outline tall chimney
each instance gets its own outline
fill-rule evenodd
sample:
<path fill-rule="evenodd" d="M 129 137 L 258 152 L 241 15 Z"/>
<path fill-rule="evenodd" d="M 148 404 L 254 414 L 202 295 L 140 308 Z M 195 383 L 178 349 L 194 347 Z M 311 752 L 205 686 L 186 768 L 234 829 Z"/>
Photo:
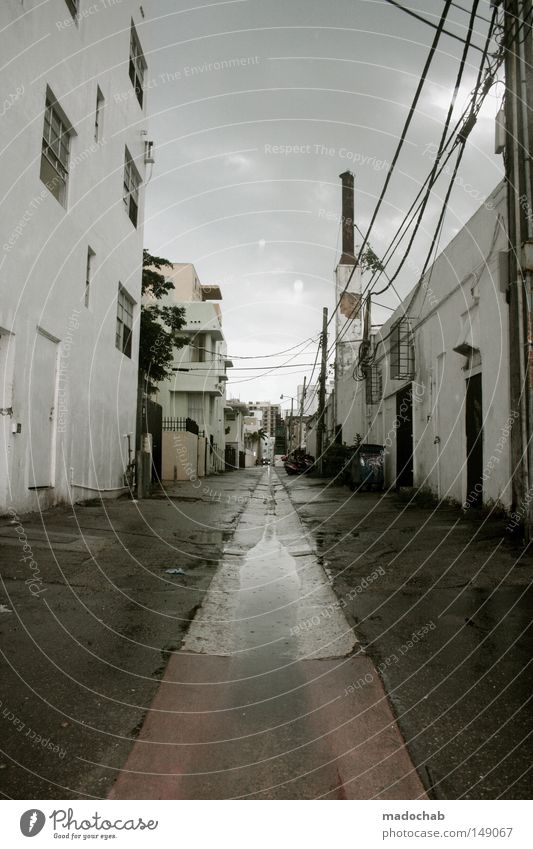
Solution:
<path fill-rule="evenodd" d="M 339 264 L 350 265 L 355 265 L 354 244 L 354 174 L 350 171 L 346 171 L 339 176 L 342 182 L 342 255 Z"/>

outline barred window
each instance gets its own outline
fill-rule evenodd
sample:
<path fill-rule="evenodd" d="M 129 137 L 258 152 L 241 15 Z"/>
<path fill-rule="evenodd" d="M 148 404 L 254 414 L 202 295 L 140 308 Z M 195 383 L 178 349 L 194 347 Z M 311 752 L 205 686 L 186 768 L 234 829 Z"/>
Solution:
<path fill-rule="evenodd" d="M 62 205 L 66 206 L 66 201 L 70 152 L 70 142 L 71 130 L 62 118 L 56 104 L 48 96 L 46 101 L 43 132 L 40 177 L 50 191 Z"/>
<path fill-rule="evenodd" d="M 135 28 L 132 23 L 131 29 L 130 46 L 129 75 L 137 97 L 140 106 L 143 107 L 144 95 L 144 77 L 147 66 L 143 53 L 139 39 L 136 32 Z"/>
<path fill-rule="evenodd" d="M 382 379 L 382 372 L 375 364 L 368 367 L 367 370 L 365 379 L 366 399 L 367 404 L 371 405 L 380 403 L 383 394 Z"/>
<path fill-rule="evenodd" d="M 132 350 L 132 337 L 133 319 L 134 301 L 123 288 L 119 283 L 117 310 L 116 337 L 116 347 L 125 355 L 131 358 Z"/>
<path fill-rule="evenodd" d="M 130 219 L 135 227 L 137 226 L 138 217 L 139 195 L 139 188 L 141 183 L 141 179 L 130 154 L 127 147 L 125 153 L 123 199 L 125 207 Z"/>
<path fill-rule="evenodd" d="M 390 352 L 390 375 L 392 379 L 408 379 L 414 377 L 414 349 L 412 335 L 409 318 L 403 317 L 394 325 L 391 331 Z"/>

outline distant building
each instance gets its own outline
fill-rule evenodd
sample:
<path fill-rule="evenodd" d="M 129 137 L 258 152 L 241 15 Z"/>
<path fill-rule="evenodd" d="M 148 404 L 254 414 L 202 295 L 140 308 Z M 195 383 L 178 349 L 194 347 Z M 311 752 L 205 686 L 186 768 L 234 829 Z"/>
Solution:
<path fill-rule="evenodd" d="M 267 401 L 249 401 L 248 405 L 250 409 L 259 410 L 262 414 L 262 426 L 267 436 L 275 436 L 279 425 L 281 421 L 281 406 Z"/>
<path fill-rule="evenodd" d="M 174 263 L 172 269 L 163 267 L 160 272 L 173 284 L 173 290 L 158 302 L 163 305 L 167 303 L 185 308 L 186 322 L 181 332 L 187 344 L 176 350 L 173 364 L 174 376 L 158 385 L 156 399 L 163 409 L 163 426 L 167 432 L 184 426 L 187 419 L 196 424 L 200 437 L 206 439 L 205 474 L 225 470 L 225 415 L 227 370 L 232 364 L 227 355 L 227 349 L 222 327 L 222 315 L 219 301 L 223 298 L 219 287 L 202 285 L 192 264 Z"/>
<path fill-rule="evenodd" d="M 0 173 L 0 209 L 2 289 L 0 312 L 0 514 L 10 506 L 19 511 L 43 509 L 59 502 L 122 493 L 129 461 L 133 459 L 135 443 L 145 167 L 152 154 L 146 131 L 146 61 L 143 51 L 142 17 L 138 2 L 101 3 L 97 13 L 84 16 L 80 2 L 27 3 L 7 0 L 0 5 L 0 26 L 3 32 L 2 107 L 3 164 Z"/>

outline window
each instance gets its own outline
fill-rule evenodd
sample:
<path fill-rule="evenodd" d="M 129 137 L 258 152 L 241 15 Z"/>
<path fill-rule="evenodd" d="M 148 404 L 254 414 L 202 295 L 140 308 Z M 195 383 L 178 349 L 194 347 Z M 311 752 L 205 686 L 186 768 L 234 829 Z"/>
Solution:
<path fill-rule="evenodd" d="M 188 411 L 188 417 L 197 423 L 201 427 L 203 427 L 205 423 L 204 406 L 204 396 L 200 393 L 188 393 L 187 397 Z"/>
<path fill-rule="evenodd" d="M 79 12 L 79 0 L 66 0 L 67 6 L 73 17 L 73 18 L 77 19 Z"/>
<path fill-rule="evenodd" d="M 382 398 L 382 374 L 380 369 L 374 364 L 368 366 L 367 369 L 365 378 L 366 402 L 369 405 L 378 404 Z"/>
<path fill-rule="evenodd" d="M 49 94 L 46 100 L 42 146 L 40 177 L 50 191 L 62 205 L 66 206 L 66 201 L 70 148 L 70 140 L 71 130 L 67 125 L 60 112 L 56 103 Z"/>
<path fill-rule="evenodd" d="M 97 87 L 96 105 L 95 112 L 94 138 L 96 142 L 100 142 L 102 138 L 103 128 L 103 112 L 105 101 L 105 99 L 99 87 Z"/>
<path fill-rule="evenodd" d="M 92 268 L 93 258 L 95 254 L 91 247 L 88 247 L 87 255 L 86 268 L 85 288 L 85 292 L 84 303 L 85 307 L 89 307 L 90 295 L 90 287 L 92 279 Z"/>
<path fill-rule="evenodd" d="M 403 316 L 393 327 L 391 331 L 390 354 L 390 374 L 392 379 L 408 379 L 414 377 L 414 352 L 411 328 L 409 319 Z"/>
<path fill-rule="evenodd" d="M 116 343 L 116 347 L 125 355 L 130 358 L 132 353 L 132 338 L 133 316 L 134 302 L 120 284 L 119 286 L 117 308 Z"/>
<path fill-rule="evenodd" d="M 141 179 L 127 148 L 126 147 L 125 157 L 123 199 L 126 209 L 130 219 L 135 227 L 137 227 L 139 199 L 139 188 L 141 183 Z"/>
<path fill-rule="evenodd" d="M 143 107 L 144 93 L 143 85 L 144 83 L 144 76 L 147 66 L 138 37 L 132 22 L 131 28 L 130 47 L 129 75 L 137 97 L 140 106 Z"/>

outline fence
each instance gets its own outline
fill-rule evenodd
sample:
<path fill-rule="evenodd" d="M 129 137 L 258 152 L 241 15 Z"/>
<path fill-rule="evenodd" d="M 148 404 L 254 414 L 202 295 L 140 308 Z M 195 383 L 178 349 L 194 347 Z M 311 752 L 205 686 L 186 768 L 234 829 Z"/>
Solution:
<path fill-rule="evenodd" d="M 192 419 L 188 417 L 167 417 L 162 419 L 162 427 L 163 431 L 184 431 L 198 435 L 203 436 L 204 432 L 200 430 L 198 424 Z"/>

